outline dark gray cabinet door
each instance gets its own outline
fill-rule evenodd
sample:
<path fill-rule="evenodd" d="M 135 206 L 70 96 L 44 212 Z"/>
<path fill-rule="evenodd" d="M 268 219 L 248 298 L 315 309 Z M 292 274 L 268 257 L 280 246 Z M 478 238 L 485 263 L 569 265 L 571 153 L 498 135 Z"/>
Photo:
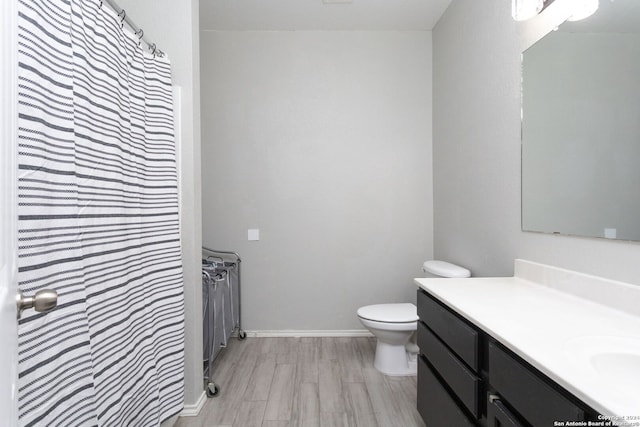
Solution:
<path fill-rule="evenodd" d="M 445 380 L 448 385 L 466 407 L 476 418 L 480 418 L 479 401 L 479 394 L 481 379 L 477 376 L 451 352 L 446 347 L 422 322 L 418 322 L 417 336 L 418 338 L 418 345 L 422 353 L 435 369 Z"/>
<path fill-rule="evenodd" d="M 466 427 L 473 427 L 474 425 L 460 408 L 434 374 L 421 355 L 418 359 L 418 385 L 417 408 L 427 427 L 441 427 L 445 426 Z"/>
<path fill-rule="evenodd" d="M 519 360 L 509 354 L 495 343 L 489 343 L 489 383 L 522 417 L 534 426 L 553 426 L 555 421 L 583 421 L 585 417 L 584 411 L 573 403 L 562 393 L 543 380 L 541 376 L 522 364 Z"/>
<path fill-rule="evenodd" d="M 418 305 L 417 309 L 419 318 L 423 322 L 472 369 L 477 372 L 479 368 L 478 361 L 478 350 L 479 332 L 468 324 L 449 309 L 443 306 L 424 291 L 419 290 L 417 294 L 417 299 Z"/>

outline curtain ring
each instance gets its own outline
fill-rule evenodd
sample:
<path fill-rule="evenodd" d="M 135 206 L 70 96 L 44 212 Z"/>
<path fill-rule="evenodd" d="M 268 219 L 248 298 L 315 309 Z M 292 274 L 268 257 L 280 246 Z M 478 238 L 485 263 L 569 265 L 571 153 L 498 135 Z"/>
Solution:
<path fill-rule="evenodd" d="M 157 48 L 156 44 L 154 43 L 152 43 L 151 47 L 150 45 L 151 53 L 151 54 L 155 56 Z"/>
<path fill-rule="evenodd" d="M 101 9 L 103 5 L 103 0 L 100 0 L 99 8 Z"/>
<path fill-rule="evenodd" d="M 124 22 L 126 18 L 126 13 L 125 9 L 122 9 L 121 12 L 118 13 L 118 15 L 121 19 L 121 26 L 124 27 Z"/>
<path fill-rule="evenodd" d="M 137 35 L 139 40 L 141 40 L 142 39 L 144 35 L 144 31 L 141 29 L 140 29 L 134 33 L 136 34 L 134 35 Z"/>

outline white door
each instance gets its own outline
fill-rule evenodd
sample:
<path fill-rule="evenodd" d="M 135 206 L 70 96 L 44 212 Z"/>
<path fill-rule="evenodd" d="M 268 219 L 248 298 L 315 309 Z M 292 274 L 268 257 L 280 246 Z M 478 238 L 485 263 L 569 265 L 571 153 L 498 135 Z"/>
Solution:
<path fill-rule="evenodd" d="M 16 393 L 17 373 L 17 362 L 16 273 L 17 239 L 16 194 L 15 177 L 17 172 L 16 161 L 16 120 L 17 98 L 15 92 L 15 75 L 17 67 L 16 18 L 17 0 L 2 0 L 0 6 L 0 36 L 2 42 L 0 48 L 0 344 L 0 413 L 2 425 L 13 426 L 17 425 Z"/>

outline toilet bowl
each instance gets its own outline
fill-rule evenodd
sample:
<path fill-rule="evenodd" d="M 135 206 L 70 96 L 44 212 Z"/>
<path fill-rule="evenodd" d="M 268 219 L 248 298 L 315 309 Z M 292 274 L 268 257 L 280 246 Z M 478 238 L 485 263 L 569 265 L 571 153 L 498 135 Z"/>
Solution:
<path fill-rule="evenodd" d="M 356 311 L 360 321 L 377 339 L 374 367 L 383 374 L 391 376 L 407 376 L 416 375 L 418 346 L 411 339 L 417 328 L 418 319 L 416 305 L 409 303 L 393 303 L 363 306 Z M 423 263 L 423 271 L 432 277 L 458 278 L 465 277 L 470 277 L 470 271 L 462 267 L 442 261 L 432 260 Z"/>
<path fill-rule="evenodd" d="M 381 304 L 365 306 L 358 309 L 357 314 L 360 321 L 377 339 L 374 367 L 383 374 L 391 376 L 408 376 L 416 374 L 417 360 L 417 349 L 415 345 L 410 345 L 409 341 L 416 330 L 418 317 L 416 306 L 410 303 L 400 303 L 398 304 Z"/>

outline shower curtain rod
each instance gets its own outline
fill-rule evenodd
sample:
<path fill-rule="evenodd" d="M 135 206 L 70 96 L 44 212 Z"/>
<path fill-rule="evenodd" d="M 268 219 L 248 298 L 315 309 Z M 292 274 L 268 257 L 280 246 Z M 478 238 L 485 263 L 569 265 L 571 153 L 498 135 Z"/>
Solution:
<path fill-rule="evenodd" d="M 120 17 L 134 32 L 147 46 L 148 50 L 153 54 L 162 57 L 164 56 L 164 52 L 157 48 L 156 44 L 148 41 L 144 36 L 144 31 L 140 28 L 126 15 L 126 11 L 117 4 L 115 0 L 100 0 L 100 5 L 107 3 Z"/>

